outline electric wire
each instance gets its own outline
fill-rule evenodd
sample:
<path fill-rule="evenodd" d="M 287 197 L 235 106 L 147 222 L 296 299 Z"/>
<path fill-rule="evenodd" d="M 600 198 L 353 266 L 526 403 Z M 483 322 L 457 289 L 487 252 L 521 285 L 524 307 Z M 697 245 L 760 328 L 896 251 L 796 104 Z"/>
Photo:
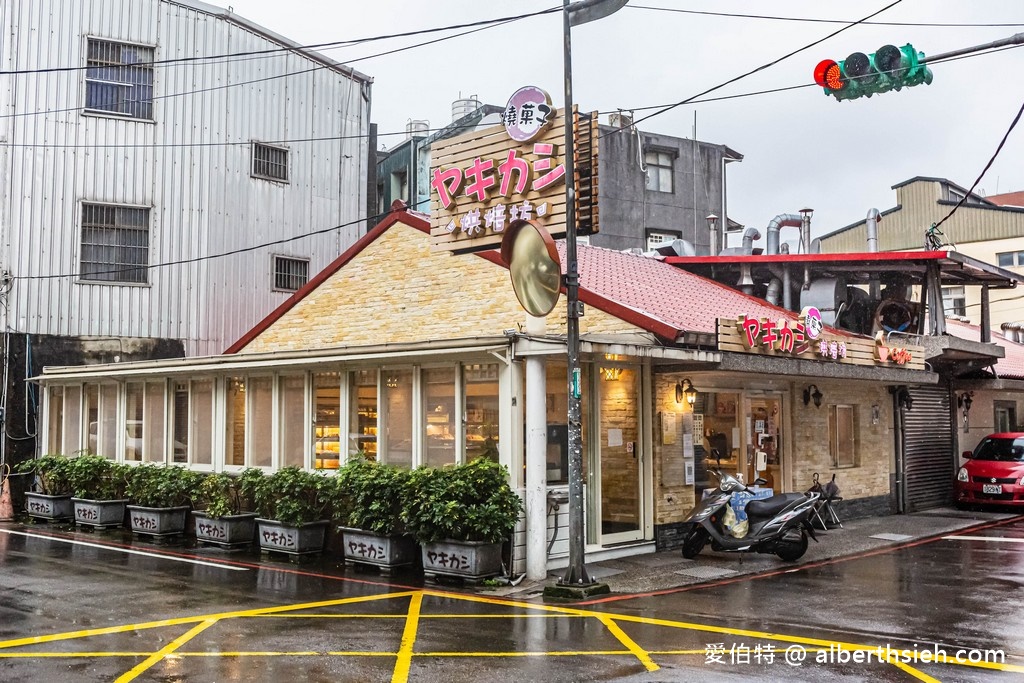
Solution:
<path fill-rule="evenodd" d="M 634 9 L 722 17 L 815 23 L 847 24 L 853 22 L 846 20 L 780 16 L 703 11 L 629 4 L 627 8 Z M 873 21 L 861 21 L 856 23 L 867 25 L 915 27 L 962 28 L 983 27 L 1017 27 L 1024 26 L 1024 23 L 957 23 L 935 22 L 895 22 Z"/>
<path fill-rule="evenodd" d="M 459 33 L 430 40 L 333 64 L 320 64 L 310 68 L 261 78 L 175 93 L 151 96 L 147 101 L 151 102 L 217 91 L 303 75 L 327 69 L 333 69 L 339 66 L 347 66 L 358 62 L 389 55 L 469 35 L 511 23 L 519 19 L 511 19 L 502 21 Z M 96 110 L 83 106 L 59 109 L 39 110 L 0 115 L 0 120 L 6 119 L 90 110 L 103 114 L 103 110 Z"/>
<path fill-rule="evenodd" d="M 821 38 L 788 53 L 774 60 L 705 90 L 695 95 L 665 107 L 660 110 L 634 121 L 632 125 L 636 125 L 646 120 L 665 113 L 733 83 L 754 74 L 767 69 L 795 55 L 819 44 L 845 31 L 858 25 L 864 21 L 884 12 L 901 3 L 903 0 L 896 0 L 858 21 L 845 26 Z M 599 136 L 599 139 L 619 132 L 624 129 L 617 129 Z"/>
<path fill-rule="evenodd" d="M 199 56 L 172 58 L 133 63 L 133 67 L 163 66 L 199 62 L 206 64 L 214 64 L 219 61 L 230 62 L 242 57 L 263 56 L 281 56 L 286 54 L 297 54 L 311 59 L 311 56 L 302 53 L 313 50 L 335 49 L 384 40 L 421 35 L 449 30 L 472 28 L 489 24 L 498 24 L 562 11 L 562 7 L 553 7 L 548 9 L 530 13 L 453 25 L 391 34 L 386 34 L 363 38 L 302 45 Z M 4 76 L 72 72 L 94 68 L 86 65 L 0 71 L 0 77 Z"/>
<path fill-rule="evenodd" d="M 944 217 L 931 227 L 931 230 L 936 230 L 960 208 L 973 193 L 975 189 L 994 162 L 1002 150 L 1010 134 L 1016 126 L 1024 112 L 1024 101 L 1009 126 L 999 143 L 996 149 L 986 164 L 967 192 L 949 212 Z"/>

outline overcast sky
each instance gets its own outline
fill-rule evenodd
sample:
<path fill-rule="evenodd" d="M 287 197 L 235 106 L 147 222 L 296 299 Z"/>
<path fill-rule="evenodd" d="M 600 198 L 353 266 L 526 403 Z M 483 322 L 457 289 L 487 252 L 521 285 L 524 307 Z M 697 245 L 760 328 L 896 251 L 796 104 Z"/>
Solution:
<path fill-rule="evenodd" d="M 839 103 L 816 87 L 679 107 L 638 124 L 642 130 L 683 137 L 693 136 L 695 114 L 697 139 L 728 146 L 744 155 L 744 162 L 728 167 L 729 214 L 733 220 L 762 230 L 775 215 L 814 208 L 813 233 L 818 236 L 862 219 L 869 208 L 888 209 L 897 203 L 891 186 L 914 176 L 939 176 L 968 188 L 979 175 L 1024 102 L 1024 47 L 933 65 L 933 84 Z M 572 30 L 574 99 L 582 110 L 630 110 L 678 102 L 842 29 L 843 24 L 711 16 L 644 9 L 649 7 L 836 20 L 855 22 L 894 0 L 852 0 L 842 3 L 796 0 L 632 0 L 628 6 L 608 18 Z M 426 119 L 434 129 L 451 121 L 451 101 L 475 94 L 482 102 L 503 105 L 515 89 L 528 83 L 546 88 L 560 107 L 563 102 L 561 16 L 551 13 L 390 55 L 357 60 L 351 66 L 373 77 L 372 119 L 381 133 L 403 131 L 409 119 Z M 929 55 L 989 42 L 1024 32 L 1024 0 L 904 0 L 872 19 L 877 22 L 1019 24 L 1001 27 L 857 26 L 708 96 L 732 95 L 811 83 L 814 65 L 823 58 L 841 60 L 854 51 L 873 52 L 883 44 L 912 45 Z M 361 38 L 523 14 L 559 5 L 558 0 L 377 0 L 362 2 L 327 0 L 232 0 L 234 12 L 302 44 Z M 1018 125 L 977 189 L 987 194 L 1024 190 L 1024 123 Z M 326 51 L 332 58 L 344 62 L 445 35 L 435 34 Z M 390 147 L 399 138 L 381 137 Z"/>

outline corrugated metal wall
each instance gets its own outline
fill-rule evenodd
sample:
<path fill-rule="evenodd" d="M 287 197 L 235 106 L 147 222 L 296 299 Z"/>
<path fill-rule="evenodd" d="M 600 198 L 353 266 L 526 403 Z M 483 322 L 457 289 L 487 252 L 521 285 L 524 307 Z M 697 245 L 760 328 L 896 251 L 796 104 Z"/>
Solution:
<path fill-rule="evenodd" d="M 11 146 L 0 150 L 3 205 L 0 209 L 0 261 L 16 278 L 9 300 L 9 326 L 20 332 L 81 336 L 134 336 L 184 339 L 189 354 L 219 353 L 289 295 L 272 291 L 273 254 L 311 259 L 310 275 L 320 271 L 366 229 L 361 223 L 321 235 L 228 257 L 150 269 L 149 285 L 133 286 L 78 282 L 81 208 L 82 201 L 150 207 L 150 265 L 200 259 L 361 219 L 365 204 L 369 85 L 307 58 L 286 52 L 272 55 L 156 66 L 153 122 L 84 113 L 85 70 L 0 77 L 0 139 Z M 158 0 L 100 0 L 93 2 L 6 0 L 0 4 L 1 70 L 84 66 L 88 37 L 153 46 L 156 60 L 260 50 L 281 46 L 243 26 L 193 8 Z M 289 184 L 250 178 L 250 141 L 289 141 Z M 336 138 L 328 141 L 298 142 L 310 138 Z"/>
<path fill-rule="evenodd" d="M 912 398 L 912 409 L 903 414 L 903 459 L 905 471 L 901 474 L 906 490 L 905 511 L 910 512 L 947 505 L 952 501 L 953 483 L 955 472 L 955 463 L 950 411 L 949 391 L 943 387 L 914 387 L 909 390 Z"/>

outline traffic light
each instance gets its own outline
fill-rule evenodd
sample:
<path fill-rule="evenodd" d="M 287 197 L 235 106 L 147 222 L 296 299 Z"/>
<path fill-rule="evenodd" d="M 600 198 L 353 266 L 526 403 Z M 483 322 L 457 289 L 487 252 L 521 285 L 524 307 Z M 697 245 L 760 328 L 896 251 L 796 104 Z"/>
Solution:
<path fill-rule="evenodd" d="M 855 99 L 876 94 L 932 82 L 932 72 L 921 61 L 926 56 L 908 44 L 899 48 L 893 45 L 884 45 L 873 54 L 867 55 L 861 52 L 852 53 L 844 61 L 824 60 L 817 65 L 814 71 L 814 81 L 824 89 L 824 94 L 834 96 L 838 101 Z"/>

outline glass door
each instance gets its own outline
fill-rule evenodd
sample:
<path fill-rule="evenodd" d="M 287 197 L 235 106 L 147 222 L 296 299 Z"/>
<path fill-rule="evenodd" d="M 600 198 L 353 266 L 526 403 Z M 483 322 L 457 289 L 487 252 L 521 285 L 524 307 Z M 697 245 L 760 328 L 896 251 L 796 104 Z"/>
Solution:
<path fill-rule="evenodd" d="M 642 491 L 643 455 L 640 451 L 640 374 L 638 369 L 623 367 L 600 367 L 596 373 L 598 416 L 598 435 L 591 453 L 596 462 L 599 490 L 592 503 L 597 505 L 596 518 L 600 524 L 600 543 L 604 545 L 642 539 L 643 514 Z"/>
<path fill-rule="evenodd" d="M 749 486 L 758 476 L 763 478 L 768 482 L 762 486 L 773 488 L 776 493 L 784 491 L 782 435 L 782 404 L 781 395 L 774 394 L 754 395 L 749 396 L 747 419 L 747 458 L 744 476 L 745 481 Z"/>

